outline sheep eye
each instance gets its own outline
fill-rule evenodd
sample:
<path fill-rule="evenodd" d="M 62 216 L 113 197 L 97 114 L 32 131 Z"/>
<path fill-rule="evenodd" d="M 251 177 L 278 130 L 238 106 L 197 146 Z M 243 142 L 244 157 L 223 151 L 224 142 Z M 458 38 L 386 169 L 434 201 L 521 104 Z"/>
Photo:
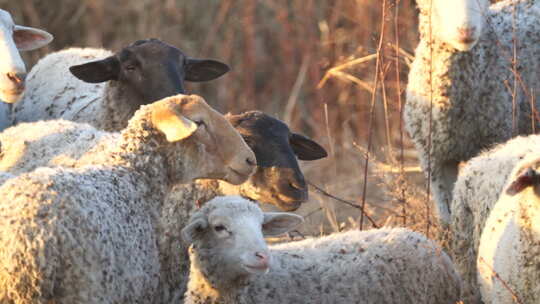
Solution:
<path fill-rule="evenodd" d="M 136 67 L 133 65 L 129 65 L 125 67 L 126 72 L 127 71 L 131 71 L 129 72 L 134 71 L 136 70 Z"/>
<path fill-rule="evenodd" d="M 223 225 L 216 225 L 215 227 L 214 225 L 214 229 L 217 233 L 218 232 L 226 231 L 226 227 Z"/>
<path fill-rule="evenodd" d="M 205 126 L 205 122 L 202 120 L 195 120 L 195 123 L 199 126 Z"/>

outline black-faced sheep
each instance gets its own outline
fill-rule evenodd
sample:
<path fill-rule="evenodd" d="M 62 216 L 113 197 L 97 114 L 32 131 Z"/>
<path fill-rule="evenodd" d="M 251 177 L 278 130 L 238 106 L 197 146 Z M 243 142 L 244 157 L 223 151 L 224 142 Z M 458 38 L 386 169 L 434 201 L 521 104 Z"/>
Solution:
<path fill-rule="evenodd" d="M 175 47 L 156 39 L 137 41 L 114 54 L 107 50 L 88 48 L 72 48 L 50 54 L 43 58 L 33 67 L 28 76 L 26 92 L 24 98 L 15 106 L 13 115 L 16 123 L 52 119 L 64 119 L 88 123 L 97 128 L 112 131 L 118 131 L 125 127 L 129 119 L 140 106 L 170 96 L 185 92 L 184 81 L 207 81 L 219 77 L 229 70 L 227 65 L 218 61 L 191 58 Z"/>

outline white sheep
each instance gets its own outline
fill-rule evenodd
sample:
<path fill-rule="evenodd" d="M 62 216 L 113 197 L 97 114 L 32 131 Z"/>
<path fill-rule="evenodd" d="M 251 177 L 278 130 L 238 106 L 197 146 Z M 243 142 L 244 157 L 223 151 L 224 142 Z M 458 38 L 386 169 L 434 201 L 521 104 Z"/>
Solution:
<path fill-rule="evenodd" d="M 263 213 L 257 205 L 238 196 L 226 196 L 213 199 L 196 212 L 182 232 L 183 239 L 192 245 L 189 252 L 191 261 L 190 276 L 184 304 L 217 303 L 266 303 L 401 303 L 457 303 L 460 295 L 460 279 L 447 255 L 433 242 L 420 234 L 401 228 L 364 231 L 353 231 L 267 247 L 263 237 L 282 233 L 301 223 L 301 217 L 288 213 Z"/>
<path fill-rule="evenodd" d="M 465 292 L 473 303 L 479 300 L 477 280 L 476 262 L 481 234 L 487 219 L 500 196 L 514 167 L 527 155 L 540 149 L 540 135 L 530 135 L 517 137 L 505 143 L 500 144 L 470 160 L 461 170 L 454 188 L 451 212 L 449 252 L 453 259 L 465 282 Z"/>
<path fill-rule="evenodd" d="M 284 210 L 296 210 L 308 197 L 308 188 L 297 160 L 316 160 L 326 156 L 326 151 L 313 140 L 291 131 L 285 123 L 259 111 L 251 111 L 236 115 L 226 115 L 227 119 L 240 134 L 254 152 L 257 160 L 257 166 L 253 175 L 241 185 L 235 185 L 219 180 L 199 180 L 192 183 L 175 185 L 167 195 L 161 210 L 162 232 L 158 238 L 161 259 L 160 283 L 155 303 L 175 303 L 180 301 L 185 292 L 189 267 L 189 259 L 187 255 L 187 247 L 180 239 L 180 232 L 198 203 L 203 203 L 218 195 L 235 194 L 265 203 L 272 204 Z M 96 130 L 92 126 L 62 120 L 18 124 L 0 133 L 0 143 L 6 147 L 0 157 L 0 169 L 17 175 L 31 171 L 41 166 L 77 167 L 79 160 L 87 154 L 101 153 L 101 149 L 106 145 L 100 142 L 113 142 L 118 135 Z"/>
<path fill-rule="evenodd" d="M 94 154 L 87 154 L 80 159 L 77 168 L 40 168 L 7 180 L 0 188 L 0 215 L 0 302 L 19 303 L 44 302 L 65 303 L 154 303 L 160 275 L 160 256 L 157 240 L 162 230 L 159 218 L 161 205 L 168 190 L 173 184 L 192 181 L 197 178 L 219 178 L 235 184 L 245 181 L 252 171 L 255 160 L 253 153 L 230 124 L 199 97 L 179 95 L 162 100 L 141 108 L 129 122 L 128 127 L 110 141 L 102 141 Z"/>
<path fill-rule="evenodd" d="M 14 121 L 17 123 L 59 118 L 88 123 L 100 129 L 111 131 L 121 130 L 136 110 L 142 105 L 147 104 L 165 97 L 185 92 L 184 81 L 207 81 L 218 77 L 230 70 L 227 65 L 218 61 L 190 58 L 175 47 L 156 39 L 137 41 L 114 54 L 108 50 L 91 48 L 71 48 L 50 54 L 40 60 L 29 73 L 27 88 L 24 98 L 16 105 L 13 111 Z"/>
<path fill-rule="evenodd" d="M 481 235 L 477 265 L 480 290 L 484 303 L 499 304 L 524 303 L 538 303 L 540 296 L 540 198 L 540 155 L 537 149 L 516 165 L 507 181 L 505 189 L 496 203 L 487 220 Z"/>
<path fill-rule="evenodd" d="M 420 41 L 415 53 L 415 59 L 410 69 L 407 90 L 407 101 L 404 112 L 405 125 L 419 153 L 422 168 L 430 178 L 431 188 L 441 224 L 448 225 L 450 218 L 451 192 L 457 177 L 459 163 L 469 159 L 494 143 L 504 142 L 518 133 L 523 134 L 531 133 L 533 122 L 530 105 L 540 90 L 540 2 L 529 0 L 506 0 L 489 6 L 489 0 L 416 0 L 420 10 L 419 23 Z"/>
<path fill-rule="evenodd" d="M 14 103 L 20 99 L 25 87 L 26 67 L 18 51 L 32 50 L 39 48 L 48 44 L 53 40 L 53 36 L 47 32 L 39 29 L 17 25 L 14 22 L 9 12 L 0 9 L 0 131 L 11 124 L 10 106 L 5 103 Z"/>

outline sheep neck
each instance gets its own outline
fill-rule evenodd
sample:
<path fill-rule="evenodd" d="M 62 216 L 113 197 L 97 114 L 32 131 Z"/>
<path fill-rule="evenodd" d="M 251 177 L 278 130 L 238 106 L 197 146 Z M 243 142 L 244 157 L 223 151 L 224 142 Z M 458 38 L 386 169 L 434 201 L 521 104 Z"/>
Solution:
<path fill-rule="evenodd" d="M 140 95 L 132 89 L 128 88 L 120 82 L 112 80 L 114 81 L 108 81 L 105 85 L 105 97 L 102 105 L 106 108 L 103 115 L 105 116 L 101 120 L 103 124 L 102 128 L 107 131 L 118 131 L 123 129 L 126 127 L 129 120 L 140 107 L 143 103 Z"/>
<path fill-rule="evenodd" d="M 203 257 L 190 247 L 190 262 L 191 260 L 189 280 L 184 303 L 189 304 L 247 304 L 245 291 L 249 283 L 249 276 L 233 278 L 226 278 L 227 271 L 222 269 L 213 264 L 220 262 L 210 256 Z"/>
<path fill-rule="evenodd" d="M 167 174 L 166 162 L 166 158 L 160 148 L 168 144 L 160 133 L 152 127 L 148 117 L 148 113 L 144 113 L 132 119 L 128 127 L 121 132 L 113 145 L 108 141 L 100 144 L 107 146 L 102 149 L 97 149 L 100 153 L 91 157 L 87 157 L 79 164 L 105 164 L 119 167 L 123 167 L 134 173 L 144 176 L 150 181 L 149 184 L 154 185 L 160 189 L 154 189 L 164 195 L 167 188 L 171 186 L 171 182 Z"/>

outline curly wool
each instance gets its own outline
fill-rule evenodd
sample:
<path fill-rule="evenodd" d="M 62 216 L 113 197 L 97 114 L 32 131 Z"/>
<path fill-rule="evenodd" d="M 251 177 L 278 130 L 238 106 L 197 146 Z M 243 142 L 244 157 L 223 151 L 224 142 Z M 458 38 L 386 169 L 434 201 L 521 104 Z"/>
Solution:
<path fill-rule="evenodd" d="M 11 178 L 0 187 L 0 197 L 5 198 L 0 206 L 3 219 L 0 224 L 0 302 L 22 303 L 55 301 L 59 303 L 153 303 L 159 279 L 159 253 L 156 236 L 160 235 L 159 212 L 160 205 L 171 182 L 168 175 L 166 160 L 175 159 L 174 167 L 180 169 L 186 151 L 180 146 L 175 146 L 178 155 L 173 158 L 162 155 L 166 138 L 151 126 L 149 106 L 141 108 L 130 122 L 130 126 L 111 142 L 100 143 L 100 153 L 84 155 L 79 161 L 80 167 L 72 169 L 56 168 L 43 168 Z M 87 125 L 80 128 L 86 132 Z"/>
<path fill-rule="evenodd" d="M 443 42 L 437 40 L 429 41 L 429 12 L 422 8 L 420 14 L 420 30 L 421 40 L 416 50 L 415 59 L 410 70 L 407 91 L 407 101 L 404 112 L 405 126 L 419 152 L 420 160 L 424 172 L 431 168 L 431 183 L 440 221 L 445 225 L 449 223 L 450 213 L 451 191 L 457 176 L 458 163 L 469 159 L 492 144 L 506 141 L 517 133 L 530 133 L 532 120 L 529 101 L 540 92 L 540 44 L 540 3 L 529 0 L 506 0 L 491 6 L 486 15 L 486 24 L 478 42 L 469 52 L 459 52 Z M 515 81 L 513 67 L 520 76 L 515 95 L 506 85 L 514 86 Z M 516 49 L 517 60 L 515 68 L 511 64 L 514 51 L 514 36 Z M 433 105 L 431 133 L 430 132 L 430 106 Z M 518 109 L 513 116 L 513 100 Z M 431 164 L 427 164 L 430 154 Z M 521 84 L 525 85 L 525 92 Z"/>
<path fill-rule="evenodd" d="M 479 286 L 484 303 L 500 304 L 523 303 L 537 303 L 540 296 L 540 287 L 538 283 L 540 279 L 540 272 L 538 268 L 540 261 L 540 199 L 538 193 L 538 180 L 515 195 L 504 190 L 494 206 L 487 220 L 481 236 L 477 264 Z M 539 170 L 540 156 L 537 150 L 528 154 L 522 161 L 517 164 L 509 177 L 505 186 L 509 186 L 527 169 Z"/>
<path fill-rule="evenodd" d="M 531 135 L 527 137 L 518 137 L 484 152 L 469 161 L 461 171 L 454 189 L 451 213 L 450 229 L 451 235 L 449 252 L 453 259 L 465 282 L 466 293 L 473 303 L 479 300 L 476 265 L 481 233 L 485 226 L 486 221 L 500 196 L 508 179 L 516 165 L 528 155 L 540 149 L 540 135 Z"/>
<path fill-rule="evenodd" d="M 271 263 L 269 273 L 251 276 L 247 278 L 232 278 L 224 282 L 224 274 L 218 270 L 229 267 L 215 264 L 225 260 L 218 258 L 210 242 L 203 236 L 195 240 L 190 250 L 191 266 L 190 279 L 186 293 L 185 304 L 236 303 L 379 303 L 455 303 L 460 299 L 461 281 L 450 259 L 435 243 L 419 233 L 400 228 L 384 228 L 384 229 L 365 231 L 352 231 L 316 238 L 270 246 Z M 221 200 L 208 203 L 196 214 L 192 217 L 192 221 L 213 211 L 212 216 L 234 218 L 248 214 L 259 219 L 263 217 L 262 213 L 256 205 L 245 200 L 242 204 L 228 205 L 226 201 Z M 210 286 L 208 282 L 219 282 L 220 287 Z"/>
<path fill-rule="evenodd" d="M 130 117 L 121 114 L 127 112 L 131 115 L 136 109 L 129 111 L 117 111 L 125 108 L 129 103 L 121 103 L 124 99 L 123 93 L 116 90 L 114 82 L 100 83 L 89 83 L 79 80 L 69 72 L 69 67 L 75 65 L 104 58 L 113 55 L 109 50 L 90 48 L 71 48 L 47 55 L 39 61 L 28 74 L 26 92 L 22 100 L 16 104 L 13 113 L 15 123 L 20 122 L 62 118 L 84 123 L 88 123 L 100 129 L 111 130 L 119 130 L 125 126 Z"/>

